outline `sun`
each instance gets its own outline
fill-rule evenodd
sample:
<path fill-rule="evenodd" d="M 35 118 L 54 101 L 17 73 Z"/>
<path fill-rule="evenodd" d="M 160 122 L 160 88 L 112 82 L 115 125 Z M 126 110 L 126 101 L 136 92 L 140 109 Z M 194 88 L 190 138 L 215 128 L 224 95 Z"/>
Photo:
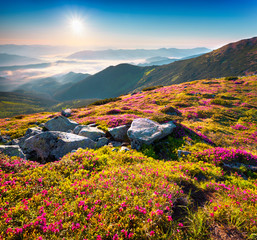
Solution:
<path fill-rule="evenodd" d="M 82 34 L 84 30 L 84 23 L 82 19 L 78 17 L 74 17 L 70 19 L 70 26 L 74 33 L 78 34 Z"/>

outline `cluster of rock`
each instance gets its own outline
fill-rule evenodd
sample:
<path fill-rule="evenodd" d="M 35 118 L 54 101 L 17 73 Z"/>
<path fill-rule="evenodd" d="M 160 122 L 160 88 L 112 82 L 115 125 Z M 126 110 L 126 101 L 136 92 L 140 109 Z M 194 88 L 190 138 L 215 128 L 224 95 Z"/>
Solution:
<path fill-rule="evenodd" d="M 126 151 L 129 149 L 124 147 L 130 144 L 133 149 L 140 149 L 143 144 L 152 144 L 154 141 L 159 140 L 170 134 L 176 126 L 172 121 L 165 124 L 161 124 L 144 118 L 139 118 L 134 120 L 131 125 L 124 125 L 108 129 L 106 133 L 98 128 L 96 124 L 81 125 L 63 116 L 59 116 L 50 120 L 44 124 L 44 129 L 37 127 L 29 128 L 24 136 L 18 139 L 14 139 L 9 144 L 11 145 L 0 145 L 0 151 L 11 156 L 17 156 L 29 159 L 41 160 L 41 162 L 52 161 L 59 159 L 69 152 L 73 152 L 79 148 L 98 148 L 107 145 L 115 147 L 119 146 L 123 146 L 122 151 Z"/>

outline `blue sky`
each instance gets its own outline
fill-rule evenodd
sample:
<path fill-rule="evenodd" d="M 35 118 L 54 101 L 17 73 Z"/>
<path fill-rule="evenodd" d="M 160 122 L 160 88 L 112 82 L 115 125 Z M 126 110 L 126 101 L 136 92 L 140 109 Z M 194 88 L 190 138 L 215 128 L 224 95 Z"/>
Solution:
<path fill-rule="evenodd" d="M 47 0 L 43 1 L 39 0 L 1 1 L 0 14 L 0 44 L 12 43 L 19 44 L 34 44 L 78 46 L 90 49 L 115 48 L 127 48 L 192 47 L 205 46 L 211 48 L 215 48 L 230 42 L 252 37 L 257 35 L 257 0 L 216 0 L 194 1 L 184 0 L 176 1 L 172 0 L 168 1 L 161 0 L 151 1 L 137 1 L 133 0 L 127 1 L 109 1 L 93 0 L 89 1 Z"/>

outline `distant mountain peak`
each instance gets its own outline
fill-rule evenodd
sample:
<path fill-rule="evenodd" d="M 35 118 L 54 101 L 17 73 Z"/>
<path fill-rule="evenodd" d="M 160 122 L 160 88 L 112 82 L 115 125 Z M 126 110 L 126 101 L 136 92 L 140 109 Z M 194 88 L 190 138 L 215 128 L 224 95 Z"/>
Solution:
<path fill-rule="evenodd" d="M 181 49 L 173 48 L 161 48 L 159 49 L 119 49 L 115 50 L 113 49 L 93 51 L 91 50 L 80 51 L 68 56 L 67 58 L 74 59 L 92 60 L 99 59 L 104 60 L 102 59 L 117 60 L 127 60 L 140 59 L 154 57 L 158 56 L 165 57 L 173 57 L 180 58 L 198 54 L 205 53 L 210 51 L 210 49 L 204 48 Z"/>

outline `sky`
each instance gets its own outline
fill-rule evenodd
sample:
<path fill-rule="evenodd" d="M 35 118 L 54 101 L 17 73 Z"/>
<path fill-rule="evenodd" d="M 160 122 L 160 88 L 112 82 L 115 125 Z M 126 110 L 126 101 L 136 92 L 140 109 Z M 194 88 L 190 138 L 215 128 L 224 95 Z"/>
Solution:
<path fill-rule="evenodd" d="M 77 0 L 73 1 L 65 0 L 0 0 L 0 44 L 33 44 L 78 47 L 86 49 L 96 49 L 143 48 L 148 49 L 166 47 L 191 48 L 196 47 L 206 47 L 214 49 L 233 41 L 257 36 L 257 0 L 172 0 L 168 1 L 162 0 L 149 1 L 131 0 L 104 0 Z"/>

